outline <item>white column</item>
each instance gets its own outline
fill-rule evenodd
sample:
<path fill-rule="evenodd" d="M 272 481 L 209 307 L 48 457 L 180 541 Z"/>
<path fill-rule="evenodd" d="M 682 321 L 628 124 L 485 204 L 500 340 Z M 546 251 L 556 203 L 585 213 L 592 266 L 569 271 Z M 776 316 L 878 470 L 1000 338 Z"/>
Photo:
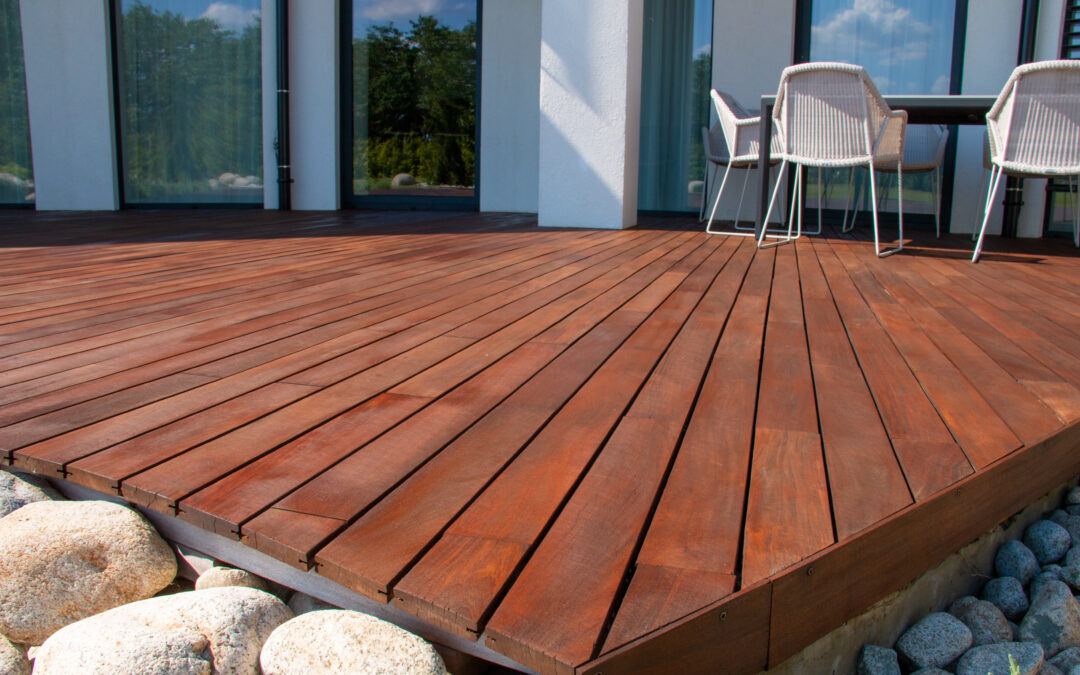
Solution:
<path fill-rule="evenodd" d="M 631 227 L 637 223 L 637 197 L 643 0 L 606 0 L 602 2 L 582 2 L 578 0 L 543 0 L 541 23 L 540 86 L 540 133 L 538 218 L 540 226 L 569 226 L 616 229 Z"/>
<path fill-rule="evenodd" d="M 481 211 L 537 212 L 540 139 L 539 134 L 540 42 L 541 0 L 496 0 L 484 3 L 482 20 L 481 113 L 479 172 Z"/>
<path fill-rule="evenodd" d="M 20 6 L 34 175 L 36 208 L 40 210 L 112 210 L 118 207 L 118 179 L 112 92 L 111 50 L 107 3 L 102 0 L 21 0 Z"/>
<path fill-rule="evenodd" d="M 292 0 L 289 7 L 290 113 L 290 150 L 292 170 L 292 207 L 298 210 L 336 210 L 341 206 L 340 184 L 339 105 L 340 90 L 338 77 L 339 7 L 337 0 Z M 341 77 L 350 77 L 351 73 L 342 73 Z"/>
<path fill-rule="evenodd" d="M 277 0 L 261 0 L 261 71 L 262 94 L 261 98 L 262 120 L 263 177 L 264 209 L 278 209 L 277 163 L 274 145 L 277 137 L 277 95 L 276 10 Z"/>

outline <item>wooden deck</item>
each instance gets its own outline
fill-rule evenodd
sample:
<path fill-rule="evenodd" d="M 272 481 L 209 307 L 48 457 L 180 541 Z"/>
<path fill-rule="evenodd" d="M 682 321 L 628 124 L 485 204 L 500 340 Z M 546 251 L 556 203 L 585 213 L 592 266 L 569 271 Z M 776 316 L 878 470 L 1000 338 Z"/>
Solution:
<path fill-rule="evenodd" d="M 879 261 L 864 240 L 825 236 L 759 252 L 744 238 L 710 237 L 675 222 L 623 232 L 541 230 L 521 215 L 215 212 L 84 214 L 0 213 L 0 455 L 16 466 L 116 494 L 224 535 L 451 630 L 543 673 L 653 671 L 753 672 L 780 662 L 1080 470 L 1080 259 L 1068 241 L 990 242 L 982 264 L 968 263 L 971 242 L 916 233 L 910 251 Z"/>

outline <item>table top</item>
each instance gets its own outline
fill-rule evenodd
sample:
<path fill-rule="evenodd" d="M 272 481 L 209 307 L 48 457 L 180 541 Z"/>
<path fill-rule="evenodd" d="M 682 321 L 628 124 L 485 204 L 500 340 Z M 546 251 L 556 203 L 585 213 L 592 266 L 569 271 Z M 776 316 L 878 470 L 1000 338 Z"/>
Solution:
<path fill-rule="evenodd" d="M 882 95 L 885 100 L 892 109 L 908 111 L 908 122 L 915 124 L 981 124 L 985 123 L 985 114 L 989 111 L 996 99 L 997 95 Z M 776 95 L 761 96 L 762 110 L 771 109 L 775 103 Z"/>

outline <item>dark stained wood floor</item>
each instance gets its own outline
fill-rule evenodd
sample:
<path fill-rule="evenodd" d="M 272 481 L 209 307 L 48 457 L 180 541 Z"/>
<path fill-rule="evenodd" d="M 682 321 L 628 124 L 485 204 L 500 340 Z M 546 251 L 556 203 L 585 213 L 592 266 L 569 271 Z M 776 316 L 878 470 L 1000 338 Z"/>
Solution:
<path fill-rule="evenodd" d="M 104 214 L 0 213 L 0 455 L 16 466 L 116 494 L 227 536 L 473 639 L 541 672 L 713 669 L 724 644 L 740 646 L 724 667 L 748 673 L 779 662 L 1011 513 L 1012 503 L 1080 472 L 1080 258 L 1067 241 L 991 242 L 981 264 L 968 263 L 970 242 L 916 233 L 909 251 L 880 261 L 860 238 L 822 237 L 759 252 L 744 238 L 708 237 L 693 225 L 664 220 L 623 232 L 542 230 L 522 214 L 174 212 Z M 924 527 L 924 543 L 885 556 L 883 536 Z M 794 602 L 833 588 L 821 621 L 802 620 Z M 963 490 L 987 496 L 982 510 L 952 497 Z"/>

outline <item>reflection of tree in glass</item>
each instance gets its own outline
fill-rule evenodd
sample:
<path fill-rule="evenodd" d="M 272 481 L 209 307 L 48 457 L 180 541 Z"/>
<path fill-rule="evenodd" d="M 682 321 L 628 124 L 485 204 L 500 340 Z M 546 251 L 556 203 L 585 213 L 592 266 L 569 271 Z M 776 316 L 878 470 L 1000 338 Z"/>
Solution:
<path fill-rule="evenodd" d="M 474 182 L 474 142 L 476 106 L 476 26 L 472 21 L 459 30 L 448 27 L 433 17 L 422 16 L 410 23 L 411 29 L 406 33 L 391 24 L 370 27 L 365 37 L 353 40 L 354 88 L 353 100 L 354 130 L 353 174 L 359 190 L 388 187 L 390 177 L 400 173 L 410 173 L 422 182 L 434 185 L 472 186 Z"/>
<path fill-rule="evenodd" d="M 24 203 L 32 192 L 33 188 L 30 151 L 28 114 L 18 0 L 0 0 L 0 203 Z"/>
<path fill-rule="evenodd" d="M 261 185 L 262 164 L 261 135 L 260 25 L 257 21 L 238 32 L 221 29 L 213 20 L 205 18 L 190 20 L 173 12 L 159 12 L 139 2 L 122 13 L 120 50 L 124 121 L 124 146 L 127 198 L 131 201 L 163 200 L 204 196 L 212 202 L 211 186 L 225 173 L 256 177 Z M 261 190 L 249 190 L 245 200 L 262 202 Z"/>

